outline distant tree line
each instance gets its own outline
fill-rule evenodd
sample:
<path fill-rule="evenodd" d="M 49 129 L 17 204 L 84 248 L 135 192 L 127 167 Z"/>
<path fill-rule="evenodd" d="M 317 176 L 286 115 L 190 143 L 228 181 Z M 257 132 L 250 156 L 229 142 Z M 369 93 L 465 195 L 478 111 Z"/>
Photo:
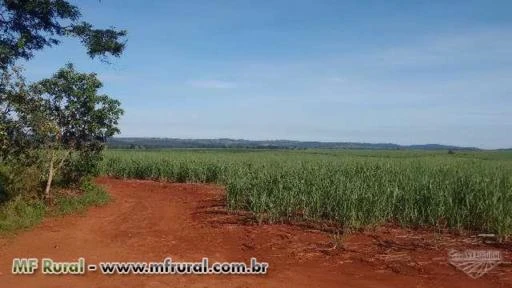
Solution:
<path fill-rule="evenodd" d="M 448 150 L 452 151 L 461 150 L 478 150 L 478 148 L 449 146 L 435 144 L 419 145 L 412 145 L 406 146 L 389 143 L 368 143 L 346 142 L 327 142 L 305 141 L 277 140 L 260 141 L 222 138 L 218 139 L 190 139 L 168 138 L 141 138 L 119 137 L 108 138 L 108 148 L 133 149 L 153 149 L 176 148 L 225 148 L 248 149 L 363 149 L 386 150 L 409 150 L 413 149 L 420 150 Z"/>

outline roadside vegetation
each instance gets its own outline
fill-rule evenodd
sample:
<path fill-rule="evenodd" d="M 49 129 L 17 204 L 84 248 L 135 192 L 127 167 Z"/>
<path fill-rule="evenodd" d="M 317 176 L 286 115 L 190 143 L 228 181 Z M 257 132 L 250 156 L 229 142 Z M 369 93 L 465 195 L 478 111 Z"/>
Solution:
<path fill-rule="evenodd" d="M 22 229 L 29 228 L 41 222 L 45 216 L 58 216 L 80 212 L 84 212 L 86 208 L 93 206 L 105 205 L 110 199 L 109 194 L 102 188 L 87 181 L 78 189 L 76 187 L 72 189 L 73 193 L 65 193 L 66 190 L 57 191 L 54 203 L 50 206 L 41 199 L 32 199 L 19 195 L 0 205 L 0 233 L 11 233 Z"/>
<path fill-rule="evenodd" d="M 68 64 L 46 79 L 29 83 L 24 77 L 23 67 L 18 66 L 19 60 L 30 60 L 36 51 L 59 44 L 62 38 L 77 38 L 85 47 L 89 56 L 107 60 L 107 55 L 120 56 L 124 49 L 125 31 L 112 29 L 97 29 L 87 22 L 81 21 L 82 15 L 77 7 L 64 0 L 0 0 L 0 7 L 0 108 L 0 231 L 11 231 L 38 223 L 45 214 L 61 214 L 83 209 L 87 206 L 104 203 L 108 198 L 106 192 L 92 185 L 88 179 L 97 172 L 106 139 L 118 133 L 118 121 L 123 112 L 118 101 L 100 93 L 102 84 L 95 73 L 78 72 L 72 64 Z"/>
<path fill-rule="evenodd" d="M 213 150 L 163 150 L 157 151 L 111 150 L 107 151 L 101 168 L 102 174 L 127 178 L 151 179 L 178 182 L 193 182 L 216 183 L 226 186 L 228 207 L 233 210 L 250 210 L 262 221 L 277 221 L 293 219 L 308 220 L 330 220 L 349 230 L 392 222 L 404 227 L 423 227 L 458 231 L 467 230 L 508 236 L 512 234 L 512 160 L 510 152 L 460 152 L 456 153 L 416 151 L 308 150 L 302 151 Z"/>

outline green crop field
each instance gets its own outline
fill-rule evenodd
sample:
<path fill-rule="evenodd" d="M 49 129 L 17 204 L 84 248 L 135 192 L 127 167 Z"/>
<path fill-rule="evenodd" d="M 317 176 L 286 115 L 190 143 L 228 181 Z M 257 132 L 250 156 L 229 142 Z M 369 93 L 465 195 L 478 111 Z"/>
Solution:
<path fill-rule="evenodd" d="M 228 208 L 236 210 L 240 209 L 252 211 L 262 219 L 273 221 L 295 218 L 303 220 L 330 220 L 350 229 L 370 226 L 391 222 L 407 227 L 431 227 L 494 233 L 504 236 L 512 235 L 512 152 L 458 152 L 452 155 L 446 152 L 404 151 L 318 150 L 205 150 L 185 149 L 181 150 L 107 150 L 101 168 L 103 174 L 118 177 L 165 180 L 163 181 L 217 183 L 226 186 Z"/>

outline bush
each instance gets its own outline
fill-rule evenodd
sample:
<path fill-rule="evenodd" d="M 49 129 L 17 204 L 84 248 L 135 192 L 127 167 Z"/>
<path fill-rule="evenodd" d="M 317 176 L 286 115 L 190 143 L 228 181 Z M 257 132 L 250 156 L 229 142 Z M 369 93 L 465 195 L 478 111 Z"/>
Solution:
<path fill-rule="evenodd" d="M 22 194 L 25 198 L 32 199 L 39 198 L 43 186 L 41 172 L 36 165 L 27 167 L 11 166 L 0 166 L 0 200 L 6 201 L 14 198 Z"/>
<path fill-rule="evenodd" d="M 86 151 L 78 154 L 68 159 L 61 172 L 61 176 L 63 183 L 68 186 L 75 186 L 80 185 L 86 177 L 90 176 L 94 176 L 98 175 L 99 165 L 102 160 L 102 155 L 99 153 Z"/>

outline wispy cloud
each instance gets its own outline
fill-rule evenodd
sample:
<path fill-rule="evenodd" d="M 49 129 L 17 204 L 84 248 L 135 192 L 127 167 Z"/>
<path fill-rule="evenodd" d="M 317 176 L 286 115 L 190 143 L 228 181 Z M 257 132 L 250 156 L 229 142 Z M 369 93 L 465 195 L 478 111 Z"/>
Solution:
<path fill-rule="evenodd" d="M 350 55 L 350 62 L 354 62 L 368 66 L 381 66 L 397 68 L 411 67 L 458 66 L 469 65 L 481 68 L 483 64 L 498 64 L 512 56 L 512 42 L 511 38 L 512 34 L 510 30 L 502 29 L 488 29 L 486 30 L 468 31 L 457 33 L 449 33 L 425 36 L 417 39 L 414 44 L 394 45 L 396 46 L 388 47 L 357 55 Z"/>
<path fill-rule="evenodd" d="M 211 80 L 192 80 L 187 82 L 188 85 L 195 87 L 201 88 L 220 89 L 228 89 L 235 88 L 238 86 L 236 82 L 234 82 L 219 80 L 209 79 Z"/>

